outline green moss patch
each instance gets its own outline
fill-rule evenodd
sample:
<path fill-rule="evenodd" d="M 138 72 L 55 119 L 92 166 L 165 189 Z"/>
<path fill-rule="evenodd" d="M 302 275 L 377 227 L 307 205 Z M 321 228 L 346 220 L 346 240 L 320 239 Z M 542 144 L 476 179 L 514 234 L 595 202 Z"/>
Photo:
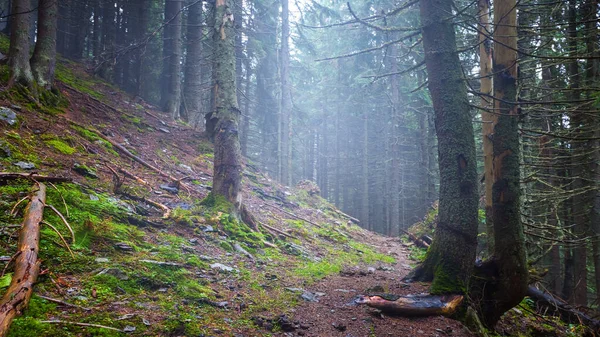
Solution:
<path fill-rule="evenodd" d="M 61 140 L 55 139 L 51 140 L 46 140 L 45 143 L 50 146 L 57 150 L 59 152 L 67 155 L 71 155 L 76 152 L 76 149 L 70 146 Z"/>

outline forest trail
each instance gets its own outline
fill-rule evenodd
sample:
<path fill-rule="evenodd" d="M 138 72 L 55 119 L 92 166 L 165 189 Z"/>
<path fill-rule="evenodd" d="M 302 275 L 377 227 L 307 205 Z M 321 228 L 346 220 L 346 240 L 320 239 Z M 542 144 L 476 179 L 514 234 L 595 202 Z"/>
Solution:
<path fill-rule="evenodd" d="M 426 317 L 409 317 L 389 316 L 369 307 L 353 305 L 353 301 L 356 296 L 361 294 L 386 293 L 400 295 L 420 294 L 427 291 L 427 285 L 418 283 L 409 284 L 402 282 L 402 278 L 409 273 L 415 263 L 408 258 L 409 252 L 408 246 L 402 243 L 397 238 L 388 238 L 373 234 L 368 240 L 379 251 L 395 258 L 395 263 L 388 265 L 358 265 L 344 269 L 340 274 L 326 278 L 308 287 L 311 292 L 326 294 L 318 298 L 318 302 L 306 302 L 297 308 L 293 319 L 299 321 L 302 327 L 309 328 L 297 335 L 312 336 L 343 336 L 347 337 L 378 336 L 474 336 L 458 322 L 442 316 Z"/>

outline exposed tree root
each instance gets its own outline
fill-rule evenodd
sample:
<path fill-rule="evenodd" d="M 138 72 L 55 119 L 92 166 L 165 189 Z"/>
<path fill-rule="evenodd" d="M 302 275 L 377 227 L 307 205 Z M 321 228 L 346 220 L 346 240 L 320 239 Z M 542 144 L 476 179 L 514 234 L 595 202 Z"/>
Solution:
<path fill-rule="evenodd" d="M 0 302 L 0 336 L 5 336 L 8 332 L 10 325 L 15 317 L 20 314 L 27 306 L 32 295 L 33 287 L 39 273 L 40 263 L 38 259 L 40 232 L 40 223 L 42 220 L 46 197 L 46 188 L 44 184 L 38 183 L 37 185 L 38 189 L 35 194 L 31 196 L 31 200 L 26 210 L 19 237 L 18 244 L 18 252 L 15 258 L 15 268 L 11 283 L 7 291 Z"/>
<path fill-rule="evenodd" d="M 464 298 L 462 295 L 447 295 L 443 296 L 427 295 L 404 296 L 386 295 L 378 295 L 368 296 L 363 295 L 354 300 L 356 304 L 365 304 L 369 306 L 380 310 L 389 314 L 408 316 L 427 316 L 438 315 L 451 316 L 461 304 Z"/>

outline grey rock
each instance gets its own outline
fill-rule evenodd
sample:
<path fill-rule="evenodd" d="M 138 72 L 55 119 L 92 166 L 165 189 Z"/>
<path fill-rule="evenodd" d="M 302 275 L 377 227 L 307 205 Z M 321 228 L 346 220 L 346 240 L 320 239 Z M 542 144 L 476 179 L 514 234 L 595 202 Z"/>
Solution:
<path fill-rule="evenodd" d="M 97 173 L 92 170 L 86 166 L 82 165 L 78 163 L 75 163 L 73 167 L 73 171 L 85 177 L 96 179 L 98 178 Z"/>
<path fill-rule="evenodd" d="M 288 291 L 289 291 L 293 293 L 304 293 L 304 289 L 300 288 L 299 288 L 288 287 L 284 289 Z"/>
<path fill-rule="evenodd" d="M 129 333 L 132 332 L 136 331 L 136 327 L 132 326 L 126 326 L 123 330 L 123 332 Z"/>
<path fill-rule="evenodd" d="M 13 125 L 17 123 L 17 116 L 15 112 L 11 109 L 6 107 L 0 107 L 0 121 L 6 122 L 8 124 L 12 126 Z"/>
<path fill-rule="evenodd" d="M 204 233 L 205 232 L 213 232 L 215 231 L 213 227 L 209 225 L 206 226 L 202 229 Z"/>
<path fill-rule="evenodd" d="M 95 196 L 97 195 L 90 194 L 89 196 L 90 200 L 94 201 L 98 201 L 100 200 L 99 197 Z"/>
<path fill-rule="evenodd" d="M 14 165 L 19 167 L 22 169 L 26 170 L 30 170 L 35 168 L 35 164 L 34 164 L 30 162 L 26 162 L 21 161 L 14 163 Z"/>
<path fill-rule="evenodd" d="M 232 272 L 236 270 L 235 268 L 219 263 L 215 263 L 210 265 L 211 269 L 216 270 L 227 272 Z"/>
<path fill-rule="evenodd" d="M 167 185 L 160 185 L 159 187 L 164 190 L 172 194 L 178 194 L 179 190 L 178 188 Z"/>
<path fill-rule="evenodd" d="M 308 291 L 304 291 L 300 297 L 304 300 L 308 302 L 319 302 L 317 294 Z"/>
<path fill-rule="evenodd" d="M 109 261 L 109 259 L 107 258 L 97 258 L 96 257 L 95 262 L 100 263 L 108 263 Z"/>
<path fill-rule="evenodd" d="M 133 248 L 129 245 L 126 243 L 120 242 L 115 244 L 115 248 L 116 248 L 123 251 L 133 251 Z"/>
<path fill-rule="evenodd" d="M 117 268 L 106 268 L 99 272 L 97 275 L 107 274 L 115 277 L 120 280 L 124 281 L 129 280 L 129 278 L 127 274 L 123 271 Z"/>
<path fill-rule="evenodd" d="M 0 141 L 0 158 L 7 158 L 12 156 L 12 152 L 11 152 L 9 147 L 8 144 L 4 143 L 5 142 Z"/>
<path fill-rule="evenodd" d="M 142 323 L 147 326 L 150 326 L 151 324 L 146 318 L 142 318 Z"/>
<path fill-rule="evenodd" d="M 193 172 L 192 168 L 190 166 L 183 164 L 179 164 L 179 167 L 191 173 Z"/>
<path fill-rule="evenodd" d="M 160 131 L 164 133 L 171 133 L 168 129 L 164 128 L 159 128 Z"/>
<path fill-rule="evenodd" d="M 370 266 L 367 270 L 368 275 L 369 274 L 371 274 L 375 273 L 375 268 L 371 267 Z"/>

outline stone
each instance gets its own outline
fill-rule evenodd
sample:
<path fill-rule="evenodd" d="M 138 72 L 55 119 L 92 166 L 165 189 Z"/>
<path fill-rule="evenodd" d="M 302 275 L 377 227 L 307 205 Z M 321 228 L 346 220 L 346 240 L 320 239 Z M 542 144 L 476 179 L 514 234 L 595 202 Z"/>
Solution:
<path fill-rule="evenodd" d="M 7 158 L 12 156 L 12 153 L 8 145 L 9 144 L 3 143 L 5 142 L 0 141 L 0 158 Z"/>
<path fill-rule="evenodd" d="M 220 271 L 231 272 L 235 271 L 235 269 L 229 266 L 219 263 L 215 263 L 210 265 L 211 269 L 215 269 Z"/>
<path fill-rule="evenodd" d="M 136 327 L 132 326 L 126 326 L 123 330 L 123 332 L 129 333 L 132 332 L 136 331 Z"/>
<path fill-rule="evenodd" d="M 100 257 L 102 258 L 97 258 L 96 257 L 95 262 L 100 263 L 108 263 L 109 261 L 109 259 L 108 258 L 104 258 Z"/>
<path fill-rule="evenodd" d="M 164 190 L 172 194 L 178 194 L 179 190 L 178 188 L 167 185 L 160 185 L 159 187 Z"/>
<path fill-rule="evenodd" d="M 342 323 L 336 322 L 331 325 L 335 328 L 335 329 L 341 332 L 345 331 L 348 328 Z"/>
<path fill-rule="evenodd" d="M 15 112 L 11 109 L 6 107 L 0 107 L 0 121 L 2 121 L 12 126 L 13 125 L 17 123 L 17 116 Z"/>
<path fill-rule="evenodd" d="M 26 162 L 21 161 L 14 163 L 14 165 L 19 167 L 22 169 L 26 170 L 30 170 L 35 168 L 35 164 L 34 164 L 30 162 Z"/>
<path fill-rule="evenodd" d="M 159 128 L 160 131 L 164 133 L 168 133 L 167 134 L 171 133 L 168 129 L 164 128 Z"/>
<path fill-rule="evenodd" d="M 375 273 L 375 268 L 371 267 L 370 266 L 367 270 L 368 275 L 369 274 L 371 274 Z"/>
<path fill-rule="evenodd" d="M 91 169 L 84 165 L 78 164 L 80 163 L 75 163 L 73 167 L 73 171 L 85 177 L 96 179 L 98 178 L 97 174 Z"/>

